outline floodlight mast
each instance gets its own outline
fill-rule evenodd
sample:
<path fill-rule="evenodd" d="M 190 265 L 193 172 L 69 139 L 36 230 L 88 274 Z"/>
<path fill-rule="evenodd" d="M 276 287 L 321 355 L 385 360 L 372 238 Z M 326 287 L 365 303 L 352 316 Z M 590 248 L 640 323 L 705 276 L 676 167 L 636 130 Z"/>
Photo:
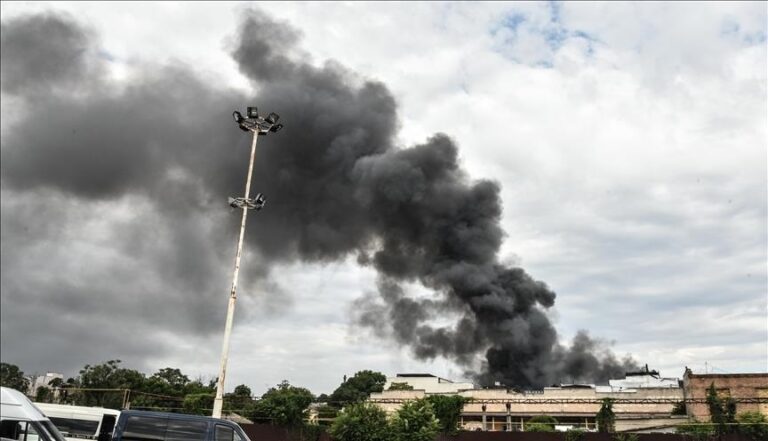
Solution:
<path fill-rule="evenodd" d="M 242 253 L 248 209 L 261 209 L 264 205 L 264 199 L 260 192 L 254 200 L 249 199 L 252 173 L 254 162 L 257 142 L 259 135 L 265 135 L 270 132 L 276 132 L 283 128 L 282 124 L 275 124 L 280 117 L 272 112 L 266 119 L 259 116 L 256 107 L 248 107 L 246 113 L 247 117 L 243 117 L 238 111 L 233 112 L 233 116 L 240 129 L 252 132 L 253 136 L 244 196 L 241 203 L 235 205 L 243 209 L 232 283 L 228 305 L 222 349 L 219 375 L 217 381 L 216 394 L 214 402 L 212 416 L 221 419 L 223 406 L 223 394 L 233 321 L 240 264 Z"/>

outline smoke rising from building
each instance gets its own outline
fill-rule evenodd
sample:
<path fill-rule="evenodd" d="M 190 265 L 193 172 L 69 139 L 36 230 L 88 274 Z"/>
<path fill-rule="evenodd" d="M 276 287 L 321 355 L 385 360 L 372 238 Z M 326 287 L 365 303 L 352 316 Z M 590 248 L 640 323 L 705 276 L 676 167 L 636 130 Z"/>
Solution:
<path fill-rule="evenodd" d="M 226 217 L 226 196 L 239 194 L 245 169 L 238 146 L 246 136 L 231 124 L 230 111 L 251 103 L 281 115 L 287 128 L 259 147 L 252 186 L 266 195 L 269 206 L 258 215 L 258 228 L 247 233 L 248 248 L 259 252 L 244 270 L 267 275 L 266 262 L 330 262 L 356 254 L 361 265 L 373 266 L 379 274 L 378 294 L 356 301 L 354 322 L 394 339 L 422 360 L 443 356 L 470 370 L 482 363 L 475 375 L 480 382 L 536 387 L 560 381 L 602 381 L 635 366 L 632 360 L 619 361 L 585 333 L 579 333 L 570 347 L 563 347 L 545 311 L 555 303 L 555 292 L 520 268 L 503 265 L 497 257 L 504 235 L 500 225 L 502 210 L 499 184 L 489 180 L 473 180 L 459 166 L 457 145 L 446 134 L 436 134 L 421 144 L 402 149 L 393 142 L 398 126 L 397 104 L 385 84 L 358 76 L 333 61 L 317 67 L 299 50 L 300 32 L 258 11 L 250 11 L 244 19 L 230 52 L 257 92 L 254 97 L 204 81 L 189 65 L 142 65 L 123 86 L 112 81 L 96 37 L 70 17 L 37 15 L 2 22 L 2 93 L 13 98 L 19 117 L 3 126 L 1 167 L 4 200 L 49 193 L 67 201 L 110 201 L 131 196 L 145 201 L 169 234 L 165 251 L 145 254 L 147 237 L 135 231 L 117 240 L 115 248 L 161 268 L 168 277 L 133 295 L 127 314 L 135 313 L 161 293 L 183 292 L 189 307 L 174 326 L 190 332 L 217 332 L 222 321 L 200 319 L 219 307 L 223 297 L 210 296 L 225 285 L 220 269 L 232 259 L 220 245 L 234 228 L 236 217 Z M 3 262 L 10 261 L 27 245 L 11 239 L 32 213 L 3 214 Z M 95 296 L 124 298 L 126 286 L 98 289 L 79 285 L 60 303 L 73 305 Z M 18 303 L 22 274 L 3 273 L 3 291 Z M 429 300 L 408 295 L 406 285 L 416 282 L 435 293 Z M 62 292 L 60 285 L 39 288 L 38 299 L 58 298 Z M 432 320 L 448 314 L 459 318 L 451 326 L 434 325 Z M 53 232 L 37 240 L 57 241 Z"/>

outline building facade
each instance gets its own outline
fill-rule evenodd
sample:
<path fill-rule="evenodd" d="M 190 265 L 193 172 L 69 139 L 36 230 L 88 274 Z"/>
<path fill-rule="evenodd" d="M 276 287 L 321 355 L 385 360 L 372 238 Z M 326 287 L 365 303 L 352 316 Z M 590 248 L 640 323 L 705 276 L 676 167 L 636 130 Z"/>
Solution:
<path fill-rule="evenodd" d="M 705 402 L 709 387 L 713 384 L 719 397 L 733 399 L 736 403 L 736 414 L 756 411 L 768 416 L 768 373 L 716 374 L 695 374 L 687 367 L 683 379 L 683 392 L 687 403 L 686 410 L 688 416 L 699 421 L 710 421 L 709 407 Z"/>
<path fill-rule="evenodd" d="M 620 383 L 613 386 L 567 385 L 532 391 L 515 391 L 502 388 L 484 389 L 466 387 L 469 383 L 456 383 L 425 374 L 402 374 L 389 380 L 383 392 L 371 394 L 370 401 L 376 403 L 389 413 L 395 412 L 405 401 L 417 399 L 436 394 L 458 395 L 467 398 L 460 420 L 460 427 L 465 430 L 508 431 L 522 431 L 530 418 L 537 415 L 548 415 L 557 419 L 559 431 L 574 428 L 597 430 L 596 415 L 600 408 L 603 399 L 608 398 L 615 400 L 613 407 L 616 417 L 616 431 L 625 431 L 651 429 L 662 431 L 674 431 L 674 426 L 687 422 L 687 416 L 672 416 L 673 408 L 683 400 L 683 391 L 677 379 L 645 378 L 645 372 L 642 378 L 629 378 L 633 383 Z M 387 390 L 389 385 L 395 382 L 403 382 L 413 386 L 414 390 Z"/>
<path fill-rule="evenodd" d="M 35 396 L 39 387 L 49 387 L 49 384 L 55 379 L 59 379 L 63 381 L 63 374 L 51 372 L 47 372 L 45 375 L 31 376 L 29 378 L 29 384 L 28 388 L 27 395 L 33 397 Z"/>
<path fill-rule="evenodd" d="M 412 387 L 415 390 L 422 390 L 429 394 L 442 393 L 457 393 L 462 390 L 475 389 L 475 384 L 467 382 L 456 382 L 430 374 L 416 373 L 410 374 L 406 373 L 398 374 L 394 377 L 388 377 L 384 387 L 385 391 L 389 389 L 392 385 L 405 384 Z"/>

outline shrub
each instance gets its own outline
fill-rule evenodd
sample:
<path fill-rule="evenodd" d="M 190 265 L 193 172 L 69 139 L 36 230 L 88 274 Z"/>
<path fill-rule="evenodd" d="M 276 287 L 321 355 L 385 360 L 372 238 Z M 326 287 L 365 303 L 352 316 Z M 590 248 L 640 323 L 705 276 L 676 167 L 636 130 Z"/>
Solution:
<path fill-rule="evenodd" d="M 385 411 L 375 404 L 367 403 L 353 404 L 343 409 L 332 425 L 329 431 L 334 441 L 390 441 L 388 421 Z"/>
<path fill-rule="evenodd" d="M 585 437 L 585 431 L 580 429 L 569 429 L 565 434 L 565 441 L 583 441 Z"/>
<path fill-rule="evenodd" d="M 525 426 L 525 431 L 530 432 L 555 432 L 555 424 L 557 424 L 557 420 L 553 417 L 548 415 L 538 415 L 529 419 Z"/>
<path fill-rule="evenodd" d="M 439 425 L 431 405 L 428 400 L 423 399 L 406 402 L 397 412 L 393 418 L 390 425 L 392 435 L 394 441 L 433 441 L 439 430 Z"/>
<path fill-rule="evenodd" d="M 677 434 L 687 435 L 696 440 L 706 440 L 713 436 L 715 431 L 713 425 L 705 423 L 702 423 L 694 419 L 690 424 L 684 424 L 677 426 L 676 431 Z"/>
<path fill-rule="evenodd" d="M 740 433 L 756 441 L 768 439 L 768 421 L 765 416 L 759 412 L 745 412 L 737 415 L 736 419 L 739 424 L 738 429 Z"/>
<path fill-rule="evenodd" d="M 458 433 L 460 417 L 465 403 L 469 401 L 469 399 L 461 396 L 455 395 L 450 396 L 446 395 L 430 395 L 425 399 L 431 404 L 439 425 L 439 431 L 445 434 L 454 435 Z"/>

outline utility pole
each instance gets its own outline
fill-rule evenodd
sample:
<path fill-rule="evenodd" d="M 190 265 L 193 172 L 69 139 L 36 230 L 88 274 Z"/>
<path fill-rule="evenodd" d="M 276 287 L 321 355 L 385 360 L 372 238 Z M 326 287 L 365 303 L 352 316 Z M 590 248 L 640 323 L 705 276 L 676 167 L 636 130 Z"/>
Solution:
<path fill-rule="evenodd" d="M 242 208 L 242 216 L 233 276 L 228 305 L 217 386 L 212 415 L 215 418 L 221 418 L 223 405 L 223 395 L 235 305 L 237 297 L 237 286 L 248 210 L 252 209 L 259 210 L 265 206 L 265 200 L 262 194 L 258 193 L 255 198 L 250 198 L 250 187 L 257 143 L 259 135 L 265 135 L 270 132 L 277 132 L 284 126 L 277 123 L 279 116 L 275 113 L 271 113 L 265 118 L 259 116 L 256 107 L 247 107 L 247 117 L 243 117 L 238 111 L 233 112 L 233 117 L 241 130 L 252 132 L 253 136 L 244 196 L 235 198 L 229 197 L 228 202 L 232 208 Z"/>

